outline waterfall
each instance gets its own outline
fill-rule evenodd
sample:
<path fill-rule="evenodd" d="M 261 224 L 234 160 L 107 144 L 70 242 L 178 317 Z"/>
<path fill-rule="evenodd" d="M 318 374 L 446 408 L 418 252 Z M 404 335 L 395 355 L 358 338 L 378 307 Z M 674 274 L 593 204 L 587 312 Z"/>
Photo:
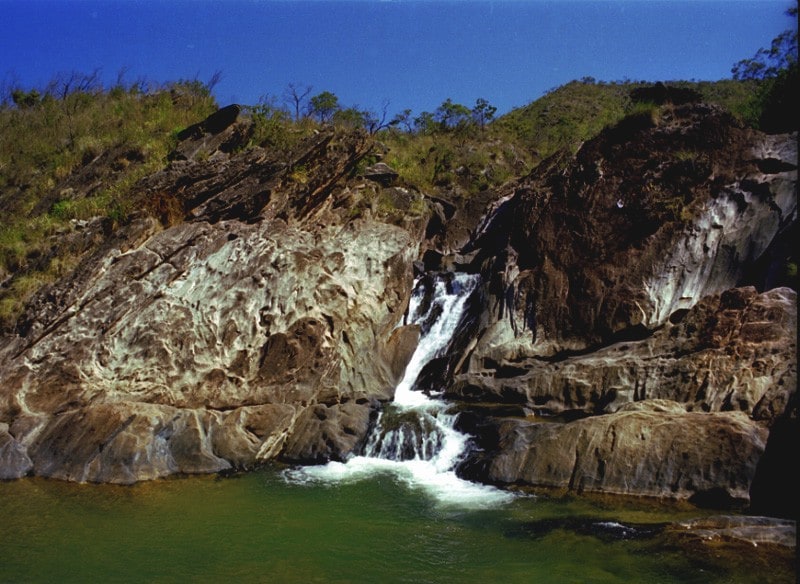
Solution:
<path fill-rule="evenodd" d="M 511 495 L 491 487 L 462 480 L 455 475 L 455 468 L 465 452 L 469 438 L 455 429 L 456 414 L 448 412 L 448 403 L 415 389 L 415 384 L 426 365 L 435 359 L 446 356 L 452 339 L 464 320 L 466 303 L 479 284 L 479 275 L 446 274 L 416 280 L 405 322 L 420 325 L 420 341 L 396 389 L 394 402 L 386 406 L 380 414 L 364 448 L 364 454 L 350 459 L 344 463 L 332 462 L 324 466 L 298 468 L 287 472 L 285 477 L 292 482 L 360 480 L 387 470 L 413 488 L 422 488 L 440 502 L 460 505 L 483 506 L 505 502 Z"/>

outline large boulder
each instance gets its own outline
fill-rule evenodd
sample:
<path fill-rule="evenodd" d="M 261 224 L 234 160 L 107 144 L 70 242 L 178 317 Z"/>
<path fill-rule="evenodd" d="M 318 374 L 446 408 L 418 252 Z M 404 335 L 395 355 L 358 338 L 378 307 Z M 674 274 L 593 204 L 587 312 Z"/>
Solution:
<path fill-rule="evenodd" d="M 754 264 L 778 236 L 796 222 L 797 136 L 766 135 L 741 128 L 729 115 L 709 106 L 697 104 L 663 109 L 658 118 L 633 116 L 586 143 L 574 157 L 556 156 L 537 167 L 530 175 L 507 188 L 463 252 L 474 255 L 469 269 L 483 273 L 487 289 L 486 325 L 471 360 L 480 368 L 489 362 L 515 361 L 530 357 L 553 358 L 568 352 L 587 351 L 616 340 L 636 338 L 667 323 L 672 314 L 692 308 L 702 298 L 736 286 L 750 278 Z"/>
<path fill-rule="evenodd" d="M 769 431 L 740 412 L 705 413 L 687 412 L 676 402 L 653 400 L 628 405 L 616 413 L 591 417 L 567 423 L 507 419 L 499 425 L 499 452 L 487 463 L 486 478 L 498 484 L 524 484 L 582 491 L 688 499 L 707 505 L 722 505 L 748 501 L 750 486 Z"/>

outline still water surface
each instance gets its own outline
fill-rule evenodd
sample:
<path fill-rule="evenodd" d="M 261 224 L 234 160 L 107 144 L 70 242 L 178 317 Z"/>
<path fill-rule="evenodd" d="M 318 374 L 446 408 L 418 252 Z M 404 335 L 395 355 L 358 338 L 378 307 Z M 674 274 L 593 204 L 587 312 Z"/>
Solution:
<path fill-rule="evenodd" d="M 448 583 L 533 582 L 554 583 L 581 582 L 623 583 L 640 582 L 764 582 L 765 567 L 749 561 L 742 566 L 728 566 L 666 546 L 658 538 L 628 539 L 601 537 L 570 528 L 577 521 L 649 523 L 698 516 L 698 510 L 642 504 L 622 509 L 591 500 L 517 496 L 479 505 L 439 499 L 399 479 L 395 473 L 377 473 L 367 478 L 333 483 L 299 482 L 278 468 L 267 469 L 228 478 L 205 476 L 149 482 L 127 487 L 107 485 L 79 485 L 36 478 L 0 484 L 0 582 L 379 582 Z"/>

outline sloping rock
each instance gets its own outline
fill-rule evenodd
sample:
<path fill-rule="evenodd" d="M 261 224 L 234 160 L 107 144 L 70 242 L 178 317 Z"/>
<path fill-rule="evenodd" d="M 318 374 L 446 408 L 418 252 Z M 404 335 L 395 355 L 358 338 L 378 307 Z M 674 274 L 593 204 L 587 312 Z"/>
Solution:
<path fill-rule="evenodd" d="M 216 111 L 204 120 L 185 129 L 178 133 L 177 137 L 180 142 L 170 156 L 171 160 L 191 160 L 203 156 L 207 158 L 212 156 L 216 153 L 229 153 L 246 142 L 252 131 L 251 124 L 236 124 L 241 108 L 238 104 L 232 104 Z"/>
<path fill-rule="evenodd" d="M 736 286 L 777 235 L 796 222 L 796 136 L 767 136 L 740 127 L 726 114 L 710 106 L 696 104 L 664 109 L 659 119 L 631 117 L 586 143 L 573 158 L 558 156 L 546 161 L 497 200 L 472 241 L 463 251 L 475 254 L 470 269 L 483 273 L 487 288 L 486 327 L 476 347 L 472 361 L 552 357 L 568 351 L 583 351 L 612 342 L 621 335 L 638 336 L 665 324 L 674 313 L 694 306 L 702 298 Z"/>
<path fill-rule="evenodd" d="M 16 479 L 26 475 L 33 467 L 33 463 L 28 455 L 26 450 L 9 432 L 8 424 L 0 424 L 0 480 Z"/>
<path fill-rule="evenodd" d="M 399 176 L 397 172 L 384 162 L 379 162 L 374 165 L 367 167 L 364 171 L 364 177 L 375 182 L 376 182 L 385 187 L 391 186 Z"/>
<path fill-rule="evenodd" d="M 364 136 L 327 133 L 313 138 L 287 164 L 258 149 L 229 158 L 180 163 L 141 183 L 143 204 L 173 209 L 160 223 L 143 213 L 68 277 L 38 297 L 18 325 L 19 336 L 6 338 L 0 349 L 0 420 L 9 426 L 10 445 L 4 451 L 30 456 L 35 474 L 79 481 L 130 482 L 174 473 L 209 472 L 247 466 L 276 457 L 294 460 L 342 458 L 364 439 L 372 409 L 390 397 L 415 344 L 416 330 L 395 330 L 410 295 L 412 261 L 416 256 L 416 235 L 398 227 L 370 220 L 347 221 L 332 206 L 347 174 L 370 148 Z M 303 164 L 307 181 L 292 179 L 291 167 Z M 7 465 L 16 476 L 25 468 L 24 457 Z M 319 412 L 328 412 L 326 424 L 311 423 Z"/>

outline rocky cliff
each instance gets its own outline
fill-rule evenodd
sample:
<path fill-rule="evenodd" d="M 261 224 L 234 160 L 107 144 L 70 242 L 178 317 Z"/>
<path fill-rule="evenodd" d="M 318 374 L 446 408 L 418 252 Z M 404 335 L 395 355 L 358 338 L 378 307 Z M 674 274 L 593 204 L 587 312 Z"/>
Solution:
<path fill-rule="evenodd" d="M 482 324 L 447 392 L 452 399 L 517 405 L 520 416 L 478 422 L 482 448 L 463 469 L 464 474 L 493 482 L 684 498 L 746 501 L 772 424 L 782 418 L 796 419 L 796 406 L 790 406 L 796 387 L 796 292 L 784 287 L 759 294 L 756 289 L 735 287 L 757 278 L 754 266 L 773 242 L 784 236 L 796 221 L 796 136 L 769 136 L 740 128 L 726 113 L 703 104 L 665 108 L 659 115 L 633 116 L 586 143 L 573 158 L 555 157 L 507 189 L 458 258 L 483 276 L 486 283 L 479 318 Z"/>
<path fill-rule="evenodd" d="M 351 194 L 346 181 L 371 146 L 365 135 L 327 132 L 312 137 L 287 159 L 257 148 L 237 155 L 226 151 L 243 127 L 234 125 L 214 133 L 199 128 L 192 140 L 183 143 L 170 167 L 140 184 L 142 212 L 67 278 L 38 297 L 18 324 L 18 335 L 4 339 L 0 370 L 0 476 L 7 479 L 32 473 L 77 481 L 129 482 L 177 473 L 211 472 L 246 467 L 270 458 L 309 463 L 345 457 L 364 439 L 373 408 L 390 397 L 419 334 L 412 328 L 397 328 L 409 296 L 419 237 L 411 230 L 363 217 L 351 221 L 341 201 Z"/>
<path fill-rule="evenodd" d="M 663 107 L 629 117 L 583 145 L 576 155 L 557 154 L 527 175 L 456 205 L 443 194 L 423 197 L 383 165 L 363 170 L 373 140 L 356 132 L 322 131 L 285 156 L 259 148 L 238 151 L 249 130 L 233 110 L 218 113 L 214 129 L 201 123 L 186 131 L 169 167 L 136 185 L 141 210 L 68 276 L 37 296 L 0 348 L 0 479 L 34 474 L 79 481 L 129 482 L 177 473 L 214 472 L 274 459 L 307 463 L 346 458 L 363 444 L 374 411 L 390 398 L 417 341 L 418 328 L 398 326 L 408 303 L 414 272 L 458 270 L 481 274 L 483 284 L 470 299 L 469 320 L 447 354 L 422 372 L 422 385 L 444 389 L 448 398 L 462 403 L 461 427 L 475 434 L 475 448 L 458 472 L 491 483 L 691 499 L 702 504 L 773 503 L 779 515 L 796 508 L 774 478 L 789 459 L 797 432 L 795 291 L 773 286 L 796 220 L 796 136 L 762 134 L 742 127 L 724 111 L 701 104 Z M 392 200 L 393 211 L 378 218 L 378 200 Z M 428 207 L 427 223 L 414 209 Z"/>

